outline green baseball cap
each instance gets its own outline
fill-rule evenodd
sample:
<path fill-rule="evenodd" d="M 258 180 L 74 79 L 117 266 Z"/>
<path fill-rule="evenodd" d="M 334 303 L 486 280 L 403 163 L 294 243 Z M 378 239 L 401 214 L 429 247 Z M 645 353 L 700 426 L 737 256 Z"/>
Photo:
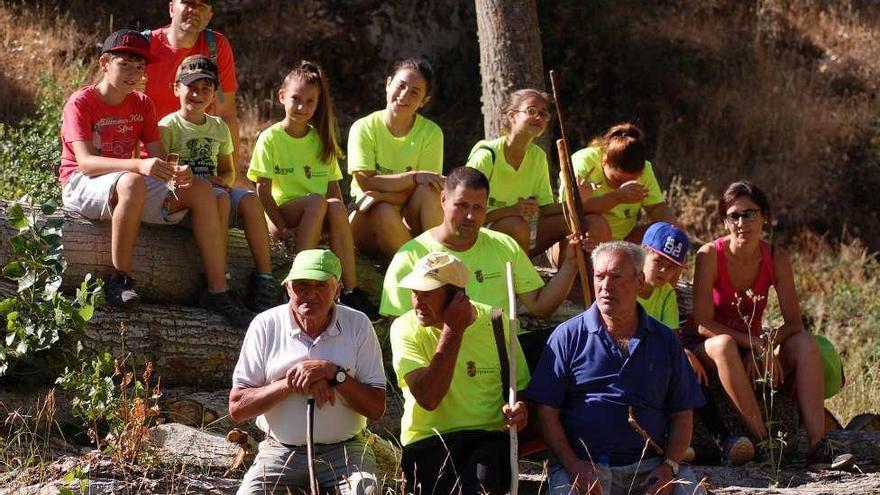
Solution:
<path fill-rule="evenodd" d="M 283 285 L 292 280 L 309 280 L 326 281 L 332 276 L 338 280 L 341 275 L 341 263 L 339 259 L 332 251 L 324 249 L 311 249 L 299 252 L 295 258 L 288 274 L 282 282 Z"/>

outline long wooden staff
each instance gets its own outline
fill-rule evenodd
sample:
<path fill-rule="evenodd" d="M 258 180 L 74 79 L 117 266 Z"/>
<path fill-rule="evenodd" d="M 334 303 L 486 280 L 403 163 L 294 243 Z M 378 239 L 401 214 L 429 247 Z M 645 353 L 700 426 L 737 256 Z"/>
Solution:
<path fill-rule="evenodd" d="M 552 69 L 549 73 L 556 112 L 558 117 L 561 138 L 556 142 L 560 165 L 563 189 L 565 193 L 564 208 L 571 232 L 575 234 L 576 242 L 580 243 L 584 233 L 580 222 L 583 217 L 583 209 L 577 183 L 577 179 L 570 160 L 569 148 L 564 125 L 564 118 L 558 94 L 556 72 Z M 576 260 L 583 293 L 585 307 L 590 307 L 594 298 L 594 291 L 592 277 L 592 266 L 585 258 L 583 249 L 576 249 Z"/>
<path fill-rule="evenodd" d="M 512 264 L 509 260 L 506 264 L 506 271 L 509 306 L 508 360 L 509 364 L 508 406 L 512 409 L 516 403 L 517 383 L 517 350 L 518 346 L 517 331 L 518 327 L 516 309 L 517 305 Z M 518 495 L 518 477 L 519 473 L 518 458 L 518 435 L 516 427 L 510 427 L 509 432 L 511 481 L 510 479 L 510 495 Z"/>

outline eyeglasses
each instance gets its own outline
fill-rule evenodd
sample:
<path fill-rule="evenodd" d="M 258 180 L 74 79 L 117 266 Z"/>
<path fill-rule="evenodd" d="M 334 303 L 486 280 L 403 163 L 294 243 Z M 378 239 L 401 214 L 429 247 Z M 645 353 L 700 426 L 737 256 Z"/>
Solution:
<path fill-rule="evenodd" d="M 519 113 L 524 113 L 533 118 L 540 117 L 544 120 L 549 120 L 550 116 L 550 112 L 546 110 L 540 110 L 534 106 L 530 106 L 523 109 L 515 111 Z"/>
<path fill-rule="evenodd" d="M 758 209 L 746 209 L 739 212 L 732 212 L 725 215 L 725 218 L 732 223 L 737 223 L 741 219 L 746 222 L 754 221 L 757 216 L 761 211 Z"/>

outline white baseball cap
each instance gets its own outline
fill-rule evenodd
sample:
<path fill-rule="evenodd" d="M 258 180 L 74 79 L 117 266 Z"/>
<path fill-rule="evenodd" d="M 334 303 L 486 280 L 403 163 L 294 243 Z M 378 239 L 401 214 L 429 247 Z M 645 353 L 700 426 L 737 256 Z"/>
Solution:
<path fill-rule="evenodd" d="M 412 271 L 399 282 L 399 287 L 422 291 L 430 291 L 449 284 L 462 288 L 466 287 L 469 277 L 469 271 L 462 261 L 450 253 L 436 251 L 428 254 L 417 261 Z"/>

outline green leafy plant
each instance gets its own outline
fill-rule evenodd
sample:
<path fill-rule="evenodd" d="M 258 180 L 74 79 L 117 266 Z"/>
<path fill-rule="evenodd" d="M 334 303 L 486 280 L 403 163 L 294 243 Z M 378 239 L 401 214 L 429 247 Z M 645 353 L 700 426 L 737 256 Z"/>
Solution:
<path fill-rule="evenodd" d="M 83 421 L 89 437 L 96 445 L 120 464 L 136 462 L 147 446 L 149 428 L 160 422 L 158 401 L 161 396 L 158 382 L 152 385 L 153 364 L 147 361 L 139 378 L 133 370 L 126 370 L 132 354 L 125 351 L 125 328 L 121 325 L 122 350 L 118 357 L 114 357 L 108 352 L 100 353 L 89 359 L 83 359 L 78 370 L 65 369 L 64 374 L 55 381 L 71 395 L 71 413 Z"/>
<path fill-rule="evenodd" d="M 38 214 L 52 215 L 56 208 L 54 204 L 48 203 L 39 208 L 33 208 L 29 197 L 25 196 L 18 202 L 10 204 L 6 211 L 7 223 L 19 232 L 8 240 L 14 259 L 6 264 L 2 270 L 3 277 L 17 282 L 17 294 L 0 301 L 0 315 L 5 321 L 5 334 L 0 342 L 0 376 L 8 372 L 11 364 L 33 353 L 48 349 L 58 342 L 63 335 L 82 330 L 88 320 L 92 318 L 95 309 L 102 297 L 100 283 L 93 280 L 90 274 L 85 277 L 72 299 L 60 291 L 63 274 L 67 266 L 61 241 L 62 218 L 52 217 L 41 223 Z"/>

